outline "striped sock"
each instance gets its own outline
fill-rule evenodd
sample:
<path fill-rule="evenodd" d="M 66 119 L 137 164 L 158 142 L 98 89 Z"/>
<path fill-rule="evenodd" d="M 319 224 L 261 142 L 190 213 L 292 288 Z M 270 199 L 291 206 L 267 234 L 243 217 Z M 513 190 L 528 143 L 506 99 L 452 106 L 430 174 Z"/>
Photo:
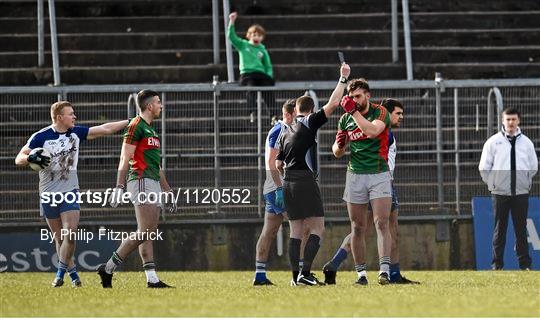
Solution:
<path fill-rule="evenodd" d="M 112 274 L 116 268 L 118 266 L 123 263 L 123 261 L 116 251 L 115 251 L 111 257 L 107 262 L 105 267 L 105 271 L 110 274 Z"/>
<path fill-rule="evenodd" d="M 255 276 L 255 280 L 259 281 L 263 281 L 267 279 L 266 276 L 266 262 L 258 261 L 256 261 L 256 267 Z"/>
<path fill-rule="evenodd" d="M 143 269 L 144 269 L 147 280 L 147 282 L 152 283 L 156 283 L 160 281 L 158 277 L 155 269 L 156 267 L 154 262 L 147 262 L 143 264 Z"/>
<path fill-rule="evenodd" d="M 355 265 L 355 269 L 358 275 L 358 277 L 366 277 L 367 275 L 367 271 L 366 273 L 367 267 L 366 263 L 362 263 L 360 264 Z"/>
<path fill-rule="evenodd" d="M 379 274 L 384 272 L 388 274 L 389 276 L 390 268 L 390 257 L 388 256 L 384 256 L 379 259 L 380 269 L 380 270 Z"/>
<path fill-rule="evenodd" d="M 72 281 L 79 279 L 79 277 L 78 275 L 76 266 L 74 265 L 73 267 L 67 270 Z"/>
<path fill-rule="evenodd" d="M 58 263 L 58 267 L 56 275 L 56 279 L 57 278 L 63 279 L 68 267 L 68 265 L 60 261 Z"/>

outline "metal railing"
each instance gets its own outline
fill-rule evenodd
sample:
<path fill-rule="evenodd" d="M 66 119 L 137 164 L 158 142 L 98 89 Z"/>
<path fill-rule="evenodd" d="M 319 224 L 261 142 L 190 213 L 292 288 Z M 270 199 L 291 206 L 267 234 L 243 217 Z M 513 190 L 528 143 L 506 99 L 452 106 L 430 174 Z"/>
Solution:
<path fill-rule="evenodd" d="M 43 1 L 45 0 L 38 0 L 37 3 L 37 19 L 38 41 L 38 65 L 39 67 L 43 67 L 45 63 L 44 52 L 44 12 Z"/>
<path fill-rule="evenodd" d="M 42 68 L 45 64 L 45 37 L 44 24 L 45 26 L 44 17 L 44 1 L 48 2 L 49 21 L 50 31 L 51 51 L 54 81 L 54 85 L 57 86 L 61 84 L 59 53 L 56 24 L 56 19 L 55 0 L 37 0 L 37 23 L 38 55 L 38 66 Z"/>
<path fill-rule="evenodd" d="M 13 221 L 38 222 L 37 174 L 26 168 L 15 168 L 13 161 L 16 154 L 32 133 L 49 124 L 48 109 L 59 95 L 75 104 L 79 124 L 90 126 L 131 116 L 134 112 L 131 94 L 147 87 L 161 92 L 164 103 L 163 116 L 155 125 L 162 136 L 162 154 L 168 177 L 173 186 L 186 189 L 240 188 L 249 190 L 249 204 L 180 204 L 179 214 L 166 216 L 167 221 L 220 221 L 227 218 L 233 221 L 252 221 L 262 215 L 261 187 L 264 180 L 263 141 L 270 127 L 270 117 L 265 114 L 262 94 L 258 94 L 257 120 L 251 124 L 245 96 L 246 90 L 274 92 L 277 102 L 270 112 L 278 115 L 281 102 L 302 95 L 307 91 L 316 96 L 321 106 L 326 102 L 335 86 L 334 82 L 302 82 L 278 83 L 273 87 L 245 87 L 216 81 L 212 84 L 178 84 L 33 87 L 0 87 L 0 112 L 3 120 L 0 125 L 4 147 L 0 152 L 0 170 L 4 178 L 0 188 L 0 225 Z M 371 81 L 373 101 L 377 103 L 384 97 L 395 97 L 405 104 L 405 122 L 395 132 L 398 148 L 395 182 L 400 200 L 400 215 L 405 219 L 437 216 L 443 219 L 471 214 L 470 200 L 472 195 L 489 195 L 481 180 L 477 168 L 482 146 L 488 132 L 488 93 L 494 86 L 498 87 L 506 106 L 518 106 L 522 113 L 522 130 L 539 148 L 540 144 L 540 114 L 537 103 L 540 96 L 540 79 L 462 80 L 443 80 L 438 81 Z M 343 190 L 347 158 L 334 159 L 331 150 L 340 113 L 336 111 L 319 134 L 321 191 L 329 219 L 346 220 L 345 206 L 341 199 Z M 113 185 L 122 137 L 118 134 L 85 143 L 80 150 L 79 174 L 81 190 L 103 190 Z M 107 207 L 83 205 L 82 220 L 92 224 L 105 220 L 130 221 L 132 214 L 129 206 L 112 209 Z M 536 177 L 531 194 L 540 194 L 540 185 Z M 478 116 L 477 105 L 482 106 L 482 116 Z"/>
<path fill-rule="evenodd" d="M 493 132 L 499 130 L 501 126 L 501 118 L 502 112 L 504 108 L 503 99 L 501 92 L 496 86 L 489 90 L 487 101 L 488 99 L 487 106 L 487 117 L 488 121 L 487 128 L 487 138 L 489 138 Z M 497 113 L 497 121 L 496 119 L 497 125 L 494 131 L 492 124 L 493 120 L 492 96 L 495 96 L 496 101 Z"/>
<path fill-rule="evenodd" d="M 412 53 L 411 35 L 410 30 L 410 22 L 408 4 L 408 0 L 402 0 L 403 25 L 406 61 L 407 80 L 413 80 L 413 74 Z"/>

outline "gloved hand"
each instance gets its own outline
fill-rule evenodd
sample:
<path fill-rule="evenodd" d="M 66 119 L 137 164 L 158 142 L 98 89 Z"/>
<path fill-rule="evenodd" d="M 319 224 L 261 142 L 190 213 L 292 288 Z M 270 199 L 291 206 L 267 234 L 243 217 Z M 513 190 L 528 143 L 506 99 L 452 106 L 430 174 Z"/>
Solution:
<path fill-rule="evenodd" d="M 275 203 L 278 207 L 283 208 L 284 208 L 284 202 L 283 187 L 278 187 L 275 191 Z"/>
<path fill-rule="evenodd" d="M 335 141 L 339 149 L 343 149 L 348 141 L 349 141 L 349 137 L 348 136 L 347 131 L 339 130 L 338 131 L 336 135 Z"/>
<path fill-rule="evenodd" d="M 178 208 L 175 199 L 175 195 L 172 189 L 168 191 L 165 192 L 167 193 L 165 198 L 164 209 L 170 213 L 172 213 L 176 212 Z"/>
<path fill-rule="evenodd" d="M 355 111 L 357 111 L 355 102 L 352 98 L 347 95 L 343 97 L 340 104 L 344 111 L 352 115 Z"/>
<path fill-rule="evenodd" d="M 123 195 L 125 191 L 125 186 L 121 185 L 118 185 L 114 188 L 113 188 L 110 201 L 110 206 L 114 208 L 116 208 L 122 201 Z"/>
<path fill-rule="evenodd" d="M 49 166 L 51 159 L 49 156 L 42 155 L 43 151 L 43 149 L 41 149 L 30 155 L 27 158 L 27 162 L 35 164 L 39 166 L 43 169 Z"/>

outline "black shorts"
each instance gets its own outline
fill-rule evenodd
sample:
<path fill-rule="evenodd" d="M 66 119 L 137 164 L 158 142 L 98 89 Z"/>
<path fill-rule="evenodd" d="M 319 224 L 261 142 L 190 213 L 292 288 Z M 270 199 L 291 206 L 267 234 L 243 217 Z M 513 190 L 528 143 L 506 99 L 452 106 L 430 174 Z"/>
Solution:
<path fill-rule="evenodd" d="M 290 220 L 299 220 L 314 217 L 324 217 L 323 205 L 320 190 L 318 184 L 314 179 L 306 179 L 308 180 L 290 181 L 285 180 L 283 185 L 284 187 L 284 197 L 285 209 Z"/>
<path fill-rule="evenodd" d="M 275 80 L 264 73 L 260 72 L 253 72 L 251 73 L 245 73 L 240 75 L 240 79 L 239 80 L 240 86 L 274 86 L 275 84 Z"/>

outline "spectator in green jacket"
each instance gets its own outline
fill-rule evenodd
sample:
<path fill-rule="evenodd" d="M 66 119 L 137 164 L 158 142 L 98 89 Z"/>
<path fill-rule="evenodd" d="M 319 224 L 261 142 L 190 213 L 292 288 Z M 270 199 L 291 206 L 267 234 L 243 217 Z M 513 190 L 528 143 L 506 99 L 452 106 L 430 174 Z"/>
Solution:
<path fill-rule="evenodd" d="M 250 26 L 246 34 L 247 40 L 238 37 L 235 31 L 235 21 L 238 15 L 235 11 L 229 15 L 228 37 L 239 54 L 240 86 L 273 86 L 275 82 L 273 76 L 273 69 L 269 54 L 262 42 L 265 36 L 265 31 L 263 27 L 257 24 Z M 266 106 L 266 110 L 269 116 L 272 116 L 275 109 L 275 99 L 272 91 L 263 91 L 262 93 Z M 254 120 L 257 107 L 256 100 L 256 92 L 251 91 L 247 93 L 247 101 L 252 123 Z"/>

